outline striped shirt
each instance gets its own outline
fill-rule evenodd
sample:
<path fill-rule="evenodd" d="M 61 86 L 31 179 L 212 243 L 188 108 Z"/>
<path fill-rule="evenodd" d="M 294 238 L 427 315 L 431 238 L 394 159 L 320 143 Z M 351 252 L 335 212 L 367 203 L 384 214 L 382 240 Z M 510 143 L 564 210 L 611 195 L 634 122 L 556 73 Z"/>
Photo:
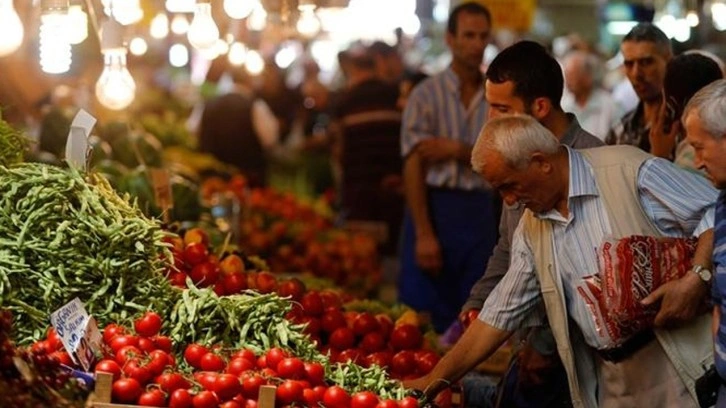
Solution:
<path fill-rule="evenodd" d="M 461 101 L 460 82 L 453 70 L 449 67 L 443 72 L 427 79 L 415 87 L 408 100 L 404 113 L 401 134 L 401 153 L 403 157 L 408 156 L 417 144 L 425 139 L 437 137 L 449 138 L 463 142 L 469 146 L 473 146 L 486 120 L 488 106 L 484 99 L 483 86 L 471 101 L 469 107 L 465 107 Z M 429 186 L 470 190 L 486 188 L 482 178 L 472 170 L 469 164 L 452 159 L 429 167 L 425 180 Z"/>
<path fill-rule="evenodd" d="M 536 216 L 552 222 L 556 269 L 561 276 L 569 315 L 580 327 L 587 343 L 591 346 L 599 349 L 607 347 L 607 336 L 597 327 L 585 301 L 577 292 L 578 285 L 582 284 L 584 278 L 598 273 L 598 267 L 596 250 L 604 238 L 611 234 L 611 227 L 603 201 L 600 197 L 592 167 L 581 154 L 568 148 L 569 158 L 569 215 L 567 219 L 554 209 Z M 700 234 L 713 226 L 712 212 L 717 193 L 703 177 L 679 169 L 668 161 L 656 157 L 646 161 L 641 167 L 638 174 L 638 186 L 641 205 L 646 214 L 664 236 L 680 237 Z M 543 324 L 546 320 L 539 283 L 535 271 L 534 255 L 523 233 L 523 225 L 520 221 L 513 239 L 511 262 L 509 270 L 487 300 L 479 316 L 481 320 L 499 329 L 511 331 L 520 328 Z"/>
<path fill-rule="evenodd" d="M 721 314 L 717 335 L 714 339 L 715 351 L 715 361 L 717 370 L 722 378 L 726 380 L 726 190 L 724 190 L 719 197 L 716 207 L 716 217 L 714 232 L 714 243 L 713 260 L 715 275 L 713 282 L 712 289 L 714 304 L 720 308 Z"/>

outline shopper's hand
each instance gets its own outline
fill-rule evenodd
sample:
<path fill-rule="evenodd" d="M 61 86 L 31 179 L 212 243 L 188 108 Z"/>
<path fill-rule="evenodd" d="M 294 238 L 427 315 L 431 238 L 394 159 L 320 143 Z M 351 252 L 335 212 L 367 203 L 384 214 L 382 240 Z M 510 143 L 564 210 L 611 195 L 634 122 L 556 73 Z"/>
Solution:
<path fill-rule="evenodd" d="M 529 344 L 525 344 L 520 352 L 518 356 L 519 370 L 519 381 L 521 385 L 530 386 L 539 385 L 545 382 L 553 367 L 559 364 L 557 355 L 550 356 L 546 356 L 540 353 Z"/>
<path fill-rule="evenodd" d="M 455 140 L 444 138 L 433 138 L 420 141 L 416 149 L 422 159 L 426 163 L 435 163 L 455 159 L 458 157 L 460 146 L 459 142 Z"/>
<path fill-rule="evenodd" d="M 672 160 L 677 141 L 675 141 L 681 129 L 680 122 L 677 118 L 673 120 L 668 131 L 665 130 L 665 123 L 669 121 L 667 104 L 664 101 L 661 105 L 659 113 L 655 121 L 652 125 L 649 132 L 649 139 L 651 148 L 651 152 L 654 156 Z"/>
<path fill-rule="evenodd" d="M 442 267 L 442 260 L 441 249 L 437 238 L 433 235 L 423 235 L 416 238 L 416 259 L 418 266 L 432 276 L 438 276 Z"/>
<path fill-rule="evenodd" d="M 707 296 L 708 288 L 698 275 L 689 271 L 687 275 L 677 280 L 665 283 L 640 302 L 645 306 L 649 306 L 660 302 L 660 308 L 654 322 L 656 327 L 668 327 L 682 324 L 692 320 L 696 316 L 703 311 L 704 301 Z"/>

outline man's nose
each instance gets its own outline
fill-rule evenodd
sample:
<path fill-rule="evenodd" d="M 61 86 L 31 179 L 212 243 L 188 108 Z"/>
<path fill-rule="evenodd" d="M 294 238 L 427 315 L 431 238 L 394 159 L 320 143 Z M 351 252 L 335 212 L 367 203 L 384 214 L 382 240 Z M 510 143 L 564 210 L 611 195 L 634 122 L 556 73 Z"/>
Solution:
<path fill-rule="evenodd" d="M 512 206 L 516 204 L 518 200 L 516 196 L 517 195 L 515 195 L 511 193 L 501 193 L 502 198 L 505 203 L 509 206 Z"/>

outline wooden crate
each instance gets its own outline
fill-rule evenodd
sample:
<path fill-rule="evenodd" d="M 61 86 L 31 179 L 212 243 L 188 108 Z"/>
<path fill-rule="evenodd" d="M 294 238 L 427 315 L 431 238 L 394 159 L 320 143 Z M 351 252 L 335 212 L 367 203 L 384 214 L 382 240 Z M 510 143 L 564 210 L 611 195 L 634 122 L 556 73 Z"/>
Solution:
<path fill-rule="evenodd" d="M 87 408 L 140 408 L 136 405 L 120 404 L 111 403 L 113 376 L 107 373 L 97 373 L 96 378 L 96 382 L 94 391 L 89 398 Z M 276 387 L 269 385 L 265 385 L 260 387 L 258 402 L 258 408 L 275 408 L 275 403 Z"/>

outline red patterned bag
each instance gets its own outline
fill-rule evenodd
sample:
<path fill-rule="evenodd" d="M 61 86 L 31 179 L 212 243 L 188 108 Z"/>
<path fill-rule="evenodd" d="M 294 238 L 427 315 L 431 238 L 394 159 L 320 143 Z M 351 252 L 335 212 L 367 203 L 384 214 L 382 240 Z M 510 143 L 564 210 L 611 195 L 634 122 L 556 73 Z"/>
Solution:
<path fill-rule="evenodd" d="M 598 249 L 599 275 L 585 278 L 578 291 L 590 308 L 601 336 L 608 338 L 611 347 L 617 346 L 644 329 L 652 327 L 654 318 L 658 310 L 657 306 L 647 308 L 639 304 L 641 300 L 665 283 L 682 277 L 690 270 L 697 242 L 696 238 L 660 238 L 644 236 L 630 236 L 622 239 L 606 238 Z"/>

